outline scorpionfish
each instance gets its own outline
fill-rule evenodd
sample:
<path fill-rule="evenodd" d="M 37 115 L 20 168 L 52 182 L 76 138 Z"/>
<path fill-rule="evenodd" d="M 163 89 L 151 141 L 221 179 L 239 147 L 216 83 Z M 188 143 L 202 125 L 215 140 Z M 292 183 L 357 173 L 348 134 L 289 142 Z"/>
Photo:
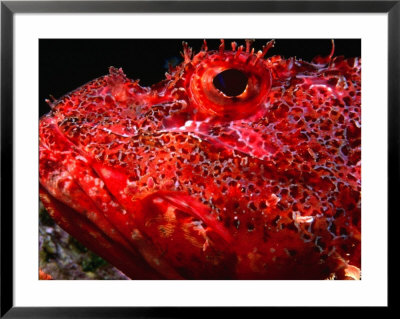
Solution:
<path fill-rule="evenodd" d="M 50 102 L 51 112 L 40 119 L 39 166 L 40 198 L 53 219 L 70 234 L 133 279 L 360 279 L 361 265 L 361 58 L 334 57 L 334 42 L 329 56 L 317 56 L 311 61 L 278 56 L 266 57 L 267 51 L 276 43 L 272 40 L 256 53 L 250 40 L 239 46 L 233 41 L 228 48 L 222 39 L 220 46 L 211 51 L 205 42 L 197 54 L 183 42 L 182 63 L 169 69 L 164 80 L 149 87 L 144 87 L 126 77 L 121 69 L 110 67 L 109 74 L 88 83 L 57 100 Z"/>

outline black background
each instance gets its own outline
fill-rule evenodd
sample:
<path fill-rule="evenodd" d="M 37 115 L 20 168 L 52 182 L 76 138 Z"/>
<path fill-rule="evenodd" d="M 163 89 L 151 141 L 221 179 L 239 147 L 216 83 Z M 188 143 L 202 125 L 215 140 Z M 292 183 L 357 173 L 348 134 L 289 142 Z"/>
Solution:
<path fill-rule="evenodd" d="M 147 86 L 157 83 L 163 79 L 167 70 L 168 61 L 181 61 L 182 39 L 39 39 L 39 116 L 51 111 L 45 100 L 51 95 L 58 98 L 88 82 L 98 77 L 108 74 L 108 66 L 121 67 L 129 79 L 140 79 L 140 85 Z M 288 58 L 293 56 L 308 61 L 318 55 L 327 56 L 331 50 L 331 39 L 276 39 L 275 46 L 268 51 L 267 56 L 278 55 Z M 335 39 L 335 56 L 343 55 L 347 57 L 361 57 L 361 39 Z M 199 51 L 203 43 L 203 39 L 184 39 L 195 52 Z M 219 39 L 206 39 L 209 50 L 217 49 L 220 43 Z M 262 48 L 269 39 L 258 39 L 252 44 L 256 51 Z M 225 39 L 225 46 L 230 49 L 230 42 L 235 41 L 240 45 L 245 43 L 243 39 Z"/>

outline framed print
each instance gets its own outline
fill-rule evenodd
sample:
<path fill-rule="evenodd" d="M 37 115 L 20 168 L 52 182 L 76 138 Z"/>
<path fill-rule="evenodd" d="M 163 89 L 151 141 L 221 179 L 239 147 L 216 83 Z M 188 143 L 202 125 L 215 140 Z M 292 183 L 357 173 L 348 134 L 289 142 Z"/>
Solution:
<path fill-rule="evenodd" d="M 302 311 L 315 306 L 389 307 L 388 281 L 388 213 L 395 209 L 394 188 L 398 186 L 399 20 L 399 1 L 212 1 L 28 1 L 3 1 L 1 5 L 1 166 L 1 315 L 7 317 L 108 317 L 173 317 L 213 312 L 221 315 L 229 306 L 240 312 L 279 306 Z"/>

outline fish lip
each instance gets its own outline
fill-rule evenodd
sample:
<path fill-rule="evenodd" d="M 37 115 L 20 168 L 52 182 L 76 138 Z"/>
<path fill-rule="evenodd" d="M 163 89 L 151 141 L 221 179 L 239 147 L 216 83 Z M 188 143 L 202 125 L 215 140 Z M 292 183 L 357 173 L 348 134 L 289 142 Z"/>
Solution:
<path fill-rule="evenodd" d="M 163 191 L 159 191 L 153 194 L 147 196 L 147 203 L 151 202 L 152 204 L 157 205 L 159 201 L 164 200 L 171 204 L 184 213 L 192 217 L 196 220 L 203 222 L 204 224 L 221 238 L 223 239 L 225 243 L 230 244 L 232 243 L 234 239 L 232 236 L 216 218 L 214 214 L 212 214 L 211 209 L 207 206 L 194 197 L 181 192 Z"/>
<path fill-rule="evenodd" d="M 198 199 L 183 192 L 169 191 L 157 191 L 138 200 L 136 219 L 140 230 L 152 243 L 161 252 L 161 256 L 182 276 L 189 279 L 219 279 L 215 276 L 221 276 L 225 279 L 233 278 L 236 271 L 237 259 L 237 253 L 234 248 L 234 238 L 229 231 L 216 217 L 207 205 L 202 203 Z"/>

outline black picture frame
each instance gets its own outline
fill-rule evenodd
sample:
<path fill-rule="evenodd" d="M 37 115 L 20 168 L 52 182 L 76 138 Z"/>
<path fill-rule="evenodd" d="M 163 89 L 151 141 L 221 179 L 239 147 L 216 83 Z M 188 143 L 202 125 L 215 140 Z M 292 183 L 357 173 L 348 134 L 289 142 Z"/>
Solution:
<path fill-rule="evenodd" d="M 388 122 L 389 134 L 388 143 L 389 149 L 388 195 L 389 213 L 399 212 L 397 189 L 400 185 L 399 178 L 399 157 L 400 131 L 399 127 L 400 82 L 400 0 L 396 1 L 203 1 L 1 1 L 1 249 L 1 317 L 10 318 L 125 318 L 149 318 L 202 317 L 208 314 L 219 316 L 227 315 L 225 308 L 159 307 L 152 308 L 140 307 L 124 307 L 120 308 L 106 307 L 15 307 L 13 296 L 13 164 L 13 37 L 13 21 L 15 13 L 108 13 L 131 12 L 159 12 L 163 13 L 182 12 L 212 12 L 216 13 L 231 12 L 313 13 L 388 13 L 388 101 L 389 113 Z M 249 317 L 249 311 L 260 310 L 264 312 L 263 307 L 234 309 L 235 314 Z M 310 310 L 306 308 L 291 307 L 289 310 L 298 314 Z M 391 305 L 391 297 L 388 301 L 388 310 Z M 332 314 L 340 311 L 332 309 Z M 394 226 L 389 221 L 388 225 Z"/>

